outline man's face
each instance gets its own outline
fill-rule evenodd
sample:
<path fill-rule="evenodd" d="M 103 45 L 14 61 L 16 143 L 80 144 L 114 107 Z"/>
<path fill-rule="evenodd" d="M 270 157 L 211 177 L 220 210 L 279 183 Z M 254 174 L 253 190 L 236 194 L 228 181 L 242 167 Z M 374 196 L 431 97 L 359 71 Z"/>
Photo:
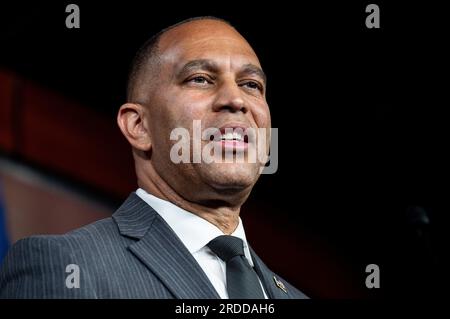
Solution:
<path fill-rule="evenodd" d="M 185 24 L 168 31 L 161 39 L 159 44 L 160 66 L 159 75 L 155 80 L 149 94 L 148 116 L 146 118 L 152 145 L 152 162 L 157 172 L 177 193 L 191 200 L 208 198 L 208 192 L 223 193 L 246 190 L 250 191 L 258 178 L 261 165 L 259 161 L 249 163 L 248 153 L 251 148 L 256 148 L 257 141 L 251 140 L 240 142 L 216 141 L 221 145 L 223 152 L 244 149 L 245 159 L 244 163 L 222 163 L 224 153 L 217 155 L 212 163 L 173 163 L 170 158 L 170 150 L 177 141 L 170 139 L 171 131 L 176 128 L 184 128 L 189 130 L 191 139 L 190 148 L 192 161 L 193 143 L 193 120 L 201 120 L 201 130 L 211 127 L 220 129 L 247 128 L 267 128 L 267 144 L 269 139 L 270 114 L 265 95 L 266 84 L 258 58 L 247 42 L 234 29 L 222 22 L 211 20 L 201 20 Z M 202 147 L 211 142 L 207 140 L 201 142 Z"/>

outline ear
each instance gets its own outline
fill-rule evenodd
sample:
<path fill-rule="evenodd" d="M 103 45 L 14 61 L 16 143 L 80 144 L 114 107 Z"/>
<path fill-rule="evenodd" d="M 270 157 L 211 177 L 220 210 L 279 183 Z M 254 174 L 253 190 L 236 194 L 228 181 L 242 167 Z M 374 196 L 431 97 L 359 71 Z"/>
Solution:
<path fill-rule="evenodd" d="M 149 151 L 151 147 L 151 141 L 149 132 L 145 124 L 144 117 L 145 111 L 144 107 L 140 104 L 130 103 L 126 103 L 120 107 L 117 117 L 117 122 L 123 134 L 131 145 L 135 148 L 142 151 Z"/>

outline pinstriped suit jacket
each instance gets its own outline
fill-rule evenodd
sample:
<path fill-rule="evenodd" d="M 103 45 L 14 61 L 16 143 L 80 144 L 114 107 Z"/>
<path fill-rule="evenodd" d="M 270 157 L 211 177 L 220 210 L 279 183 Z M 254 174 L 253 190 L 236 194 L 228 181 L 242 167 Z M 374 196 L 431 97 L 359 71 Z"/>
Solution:
<path fill-rule="evenodd" d="M 152 208 L 133 192 L 111 218 L 107 218 L 73 231 L 64 235 L 35 236 L 18 241 L 11 249 L 0 270 L 0 298 L 177 298 L 190 299 L 199 298 L 203 299 L 220 298 L 202 269 L 173 231 Z M 277 276 L 285 285 L 287 293 L 277 286 L 273 274 L 251 249 L 256 270 L 270 298 L 307 298 L 304 294 Z M 66 267 L 69 263 L 79 266 L 79 288 L 67 288 L 66 279 L 69 275 L 73 275 L 72 271 L 66 272 Z"/>

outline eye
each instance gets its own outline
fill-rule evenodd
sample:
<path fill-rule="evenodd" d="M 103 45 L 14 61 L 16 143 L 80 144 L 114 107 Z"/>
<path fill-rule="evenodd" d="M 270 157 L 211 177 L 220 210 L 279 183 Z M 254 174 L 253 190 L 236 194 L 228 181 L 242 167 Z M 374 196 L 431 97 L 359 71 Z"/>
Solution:
<path fill-rule="evenodd" d="M 197 84 L 209 84 L 213 82 L 205 76 L 195 76 L 186 80 L 186 82 Z"/>
<path fill-rule="evenodd" d="M 241 86 L 243 86 L 252 90 L 256 90 L 263 91 L 263 86 L 259 83 L 255 81 L 247 81 L 241 84 Z"/>

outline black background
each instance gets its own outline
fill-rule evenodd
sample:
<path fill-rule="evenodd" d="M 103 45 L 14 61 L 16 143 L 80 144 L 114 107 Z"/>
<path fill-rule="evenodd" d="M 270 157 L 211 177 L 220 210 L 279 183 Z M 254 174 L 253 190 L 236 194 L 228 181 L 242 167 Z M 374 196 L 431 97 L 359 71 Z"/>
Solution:
<path fill-rule="evenodd" d="M 426 1 L 420 4 L 376 2 L 381 8 L 381 29 L 366 29 L 365 24 L 367 2 L 337 1 L 289 4 L 278 1 L 265 4 L 259 1 L 221 2 L 120 2 L 76 1 L 81 11 L 81 29 L 66 29 L 66 1 L 52 3 L 22 2 L 0 5 L 1 43 L 0 64 L 109 116 L 113 123 L 117 109 L 125 100 L 126 80 L 130 61 L 138 48 L 152 34 L 169 25 L 193 16 L 213 15 L 229 20 L 254 47 L 268 76 L 268 101 L 271 108 L 273 127 L 279 128 L 279 171 L 274 175 L 263 176 L 252 194 L 251 201 L 269 208 L 260 217 L 281 217 L 289 220 L 295 232 L 312 234 L 349 265 L 349 269 L 362 271 L 354 276 L 363 286 L 365 265 L 376 262 L 382 270 L 382 289 L 358 294 L 371 297 L 415 297 L 438 296 L 448 276 L 444 266 L 448 236 L 447 227 L 449 171 L 448 138 L 448 27 L 444 8 Z M 418 228 L 407 215 L 407 207 L 422 206 L 426 211 L 431 223 L 421 229 L 431 241 L 431 247 L 415 234 Z"/>

